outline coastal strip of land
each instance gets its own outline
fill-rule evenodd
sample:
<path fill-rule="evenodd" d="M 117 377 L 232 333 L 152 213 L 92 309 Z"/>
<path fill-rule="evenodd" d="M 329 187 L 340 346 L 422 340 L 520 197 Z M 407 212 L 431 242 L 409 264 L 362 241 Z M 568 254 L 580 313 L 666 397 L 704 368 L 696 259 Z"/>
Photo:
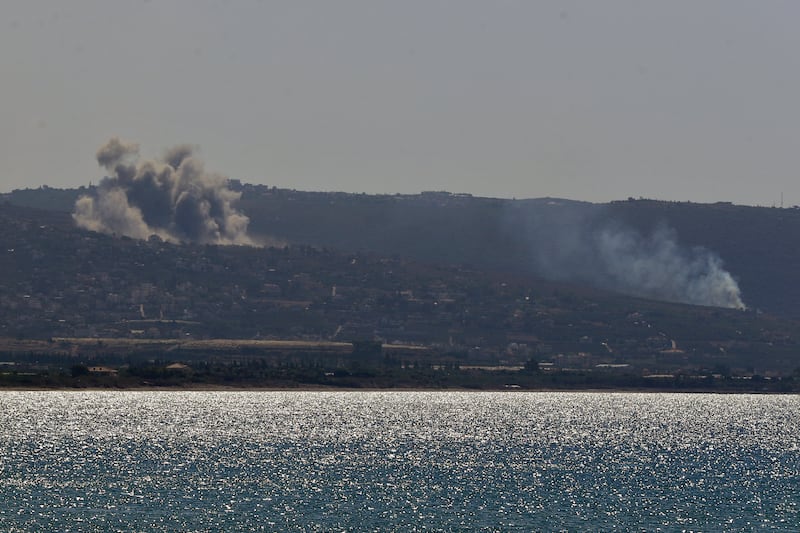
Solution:
<path fill-rule="evenodd" d="M 510 364 L 496 360 L 484 360 L 430 346 L 387 344 L 375 341 L 342 342 L 288 339 L 181 339 L 77 338 L 57 337 L 45 340 L 0 339 L 0 389 L 12 390 L 473 390 L 534 391 L 624 391 L 756 393 L 800 393 L 800 375 L 779 376 L 737 375 L 717 373 L 645 372 L 627 365 L 600 365 L 593 368 L 562 368 L 531 359 L 523 364 Z"/>

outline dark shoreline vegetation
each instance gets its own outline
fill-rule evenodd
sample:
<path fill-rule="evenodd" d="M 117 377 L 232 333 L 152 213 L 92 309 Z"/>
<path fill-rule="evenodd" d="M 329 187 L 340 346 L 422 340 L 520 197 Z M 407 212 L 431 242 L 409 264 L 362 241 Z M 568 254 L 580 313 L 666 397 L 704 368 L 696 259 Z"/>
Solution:
<path fill-rule="evenodd" d="M 800 210 L 630 201 L 591 210 L 614 213 L 646 234 L 664 213 L 683 241 L 726 252 L 724 263 L 747 275 L 741 282 L 746 303 L 763 302 L 767 308 L 729 309 L 648 300 L 574 283 L 550 281 L 511 266 L 525 264 L 526 249 L 500 228 L 501 213 L 511 206 L 514 213 L 583 209 L 583 203 L 557 201 L 506 201 L 440 193 L 382 197 L 289 191 L 239 184 L 252 229 L 274 230 L 272 245 L 262 247 L 173 244 L 157 238 L 138 240 L 77 229 L 66 208 L 78 191 L 38 190 L 4 195 L 0 215 L 0 388 L 266 388 L 508 390 L 659 390 L 739 392 L 800 392 L 800 308 L 793 299 L 794 246 L 776 250 L 770 263 L 769 235 L 793 236 Z M 754 235 L 732 238 L 727 229 L 749 225 L 766 236 L 753 245 Z M 40 209 L 8 203 L 14 199 L 39 204 Z M 788 287 L 778 298 L 775 287 Z"/>
<path fill-rule="evenodd" d="M 122 340 L 61 339 L 48 341 L 54 345 L 49 351 L 0 354 L 17 362 L 0 362 L 0 389 L 150 389 L 154 390 L 229 389 L 328 389 L 332 390 L 365 389 L 395 390 L 412 389 L 439 390 L 601 390 L 746 393 L 800 393 L 800 373 L 777 377 L 750 375 L 673 373 L 669 374 L 634 374 L 628 368 L 573 369 L 555 369 L 532 358 L 520 365 L 469 364 L 468 355 L 450 352 L 438 353 L 421 347 L 384 345 L 370 341 L 338 343 L 264 341 L 258 344 L 225 340 L 187 343 L 183 346 L 165 343 L 133 343 Z M 60 350 L 69 342 L 72 354 L 75 346 L 81 346 L 84 357 L 80 358 Z M 29 343 L 28 348 L 41 347 L 41 343 Z M 17 349 L 28 344 L 16 342 Z"/>

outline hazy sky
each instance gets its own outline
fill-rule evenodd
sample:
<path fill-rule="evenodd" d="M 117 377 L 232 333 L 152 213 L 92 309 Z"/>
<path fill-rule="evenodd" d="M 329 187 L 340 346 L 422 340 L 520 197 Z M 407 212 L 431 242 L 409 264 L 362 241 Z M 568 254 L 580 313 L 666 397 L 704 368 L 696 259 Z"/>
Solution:
<path fill-rule="evenodd" d="M 171 144 L 198 144 L 208 169 L 245 181 L 301 189 L 379 193 L 445 190 L 508 198 L 554 196 L 596 201 L 638 197 L 706 202 L 720 200 L 759 205 L 800 204 L 800 1 L 660 1 L 421 0 L 251 1 L 54 1 L 4 0 L 0 5 L 0 191 L 44 184 L 65 188 L 98 181 L 104 174 L 93 158 L 98 147 L 113 135 L 141 143 L 143 155 L 156 156 Z"/>

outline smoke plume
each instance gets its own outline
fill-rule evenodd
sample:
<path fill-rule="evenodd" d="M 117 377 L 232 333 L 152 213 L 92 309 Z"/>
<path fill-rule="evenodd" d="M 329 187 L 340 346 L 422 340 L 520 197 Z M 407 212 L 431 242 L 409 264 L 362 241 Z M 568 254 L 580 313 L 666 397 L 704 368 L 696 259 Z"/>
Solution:
<path fill-rule="evenodd" d="M 169 242 L 192 242 L 206 244 L 254 244 L 247 234 L 249 218 L 233 207 L 241 194 L 227 188 L 227 179 L 219 175 L 206 173 L 201 162 L 195 157 L 191 146 L 181 145 L 168 150 L 161 159 L 139 161 L 139 146 L 114 137 L 99 149 L 96 155 L 97 162 L 112 175 L 101 181 L 94 196 L 81 196 L 76 203 L 73 218 L 80 227 L 104 233 L 122 235 L 145 240 L 154 234 Z"/>
<path fill-rule="evenodd" d="M 647 235 L 603 217 L 601 212 L 581 206 L 560 205 L 555 207 L 535 209 L 528 213 L 523 220 L 516 219 L 527 232 L 526 236 L 533 250 L 534 269 L 545 278 L 563 281 L 574 281 L 627 294 L 660 300 L 729 308 L 745 309 L 737 282 L 723 267 L 722 261 L 714 252 L 702 247 L 689 247 L 679 244 L 675 231 L 663 224 L 658 226 Z"/>

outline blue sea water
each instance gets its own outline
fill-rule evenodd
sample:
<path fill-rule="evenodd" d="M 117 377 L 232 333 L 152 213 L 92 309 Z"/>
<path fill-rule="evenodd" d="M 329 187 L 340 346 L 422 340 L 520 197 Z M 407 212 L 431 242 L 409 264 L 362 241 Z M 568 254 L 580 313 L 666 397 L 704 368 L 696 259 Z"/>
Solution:
<path fill-rule="evenodd" d="M 329 392 L 0 392 L 0 531 L 410 531 L 437 530 L 536 531 L 796 531 L 800 528 L 800 396 L 595 393 Z"/>

